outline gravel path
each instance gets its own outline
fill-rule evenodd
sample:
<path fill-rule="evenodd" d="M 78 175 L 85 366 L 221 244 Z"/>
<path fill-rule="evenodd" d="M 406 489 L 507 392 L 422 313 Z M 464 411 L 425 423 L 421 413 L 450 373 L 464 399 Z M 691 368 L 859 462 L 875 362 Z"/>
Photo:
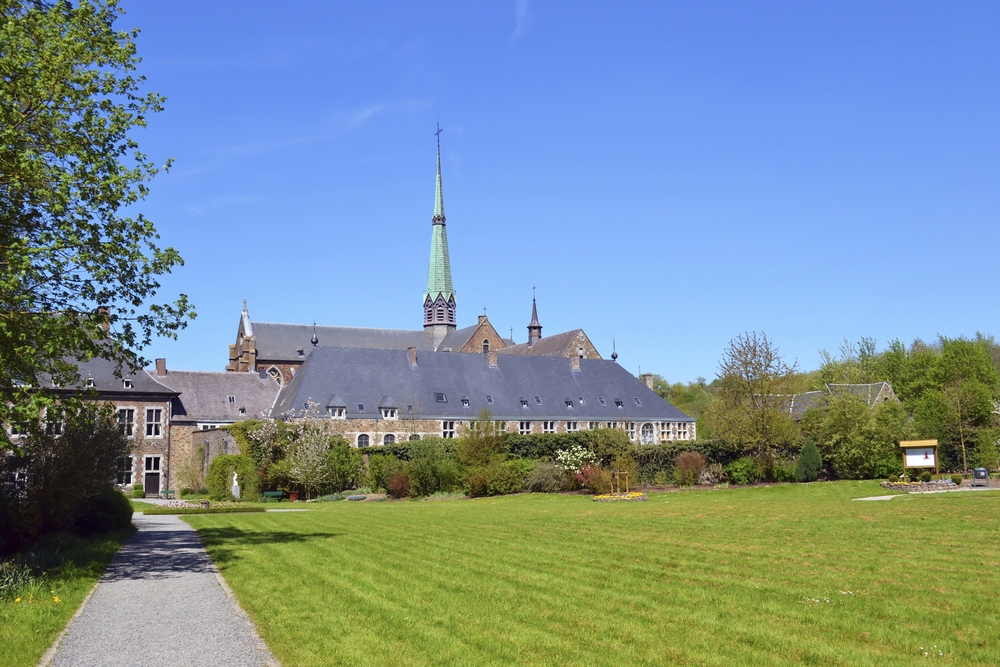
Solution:
<path fill-rule="evenodd" d="M 145 666 L 182 665 L 186 667 L 231 666 L 273 666 L 278 664 L 259 637 L 250 621 L 223 584 L 194 530 L 176 516 L 145 516 L 136 512 L 132 519 L 138 530 L 120 551 L 77 616 L 71 620 L 53 655 L 46 654 L 41 663 L 61 667 Z"/>

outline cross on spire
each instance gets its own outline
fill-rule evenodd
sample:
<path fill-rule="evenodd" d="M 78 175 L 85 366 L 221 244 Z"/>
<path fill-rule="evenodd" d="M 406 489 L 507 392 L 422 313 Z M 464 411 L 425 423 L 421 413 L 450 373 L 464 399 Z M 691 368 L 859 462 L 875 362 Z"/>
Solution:
<path fill-rule="evenodd" d="M 443 131 L 443 130 L 440 126 L 439 122 L 437 122 L 437 130 L 434 134 L 436 135 L 437 139 L 438 148 L 438 152 L 440 152 L 440 135 Z"/>

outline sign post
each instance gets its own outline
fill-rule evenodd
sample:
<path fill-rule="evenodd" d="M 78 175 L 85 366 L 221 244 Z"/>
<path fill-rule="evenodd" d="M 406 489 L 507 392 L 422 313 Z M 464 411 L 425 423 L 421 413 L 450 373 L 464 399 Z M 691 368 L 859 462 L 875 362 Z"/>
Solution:
<path fill-rule="evenodd" d="M 907 472 L 907 468 L 934 468 L 938 481 L 940 481 L 937 452 L 938 444 L 938 440 L 932 440 L 908 441 L 901 441 L 900 445 L 903 455 L 903 462 L 904 476 L 908 477 Z"/>

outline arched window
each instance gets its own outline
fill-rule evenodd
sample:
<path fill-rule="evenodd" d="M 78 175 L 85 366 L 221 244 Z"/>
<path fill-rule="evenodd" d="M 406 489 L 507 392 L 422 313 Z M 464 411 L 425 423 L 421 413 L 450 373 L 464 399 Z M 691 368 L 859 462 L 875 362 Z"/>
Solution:
<path fill-rule="evenodd" d="M 360 434 L 357 439 L 357 446 L 360 448 L 369 446 L 369 436 L 366 434 Z"/>
<path fill-rule="evenodd" d="M 386 434 L 383 439 L 383 444 L 386 445 L 395 444 L 396 439 L 394 434 Z"/>
<path fill-rule="evenodd" d="M 272 366 L 267 370 L 267 375 L 276 381 L 280 387 L 283 383 L 282 380 L 282 376 L 279 370 L 276 367 Z"/>
<path fill-rule="evenodd" d="M 652 423 L 644 423 L 641 428 L 641 440 L 642 444 L 646 445 L 653 444 L 654 433 L 654 429 Z"/>
<path fill-rule="evenodd" d="M 490 347 L 488 339 L 485 339 L 482 344 L 482 351 L 484 354 L 489 352 Z"/>
<path fill-rule="evenodd" d="M 422 437 L 418 434 L 411 434 L 409 437 L 409 441 L 419 441 Z"/>

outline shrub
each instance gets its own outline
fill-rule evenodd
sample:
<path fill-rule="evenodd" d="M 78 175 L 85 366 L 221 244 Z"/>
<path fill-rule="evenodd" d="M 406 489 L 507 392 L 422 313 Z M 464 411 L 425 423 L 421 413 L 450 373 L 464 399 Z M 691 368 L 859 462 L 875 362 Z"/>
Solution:
<path fill-rule="evenodd" d="M 728 483 L 729 479 L 728 473 L 726 471 L 725 466 L 720 463 L 711 463 L 708 468 L 710 474 L 713 479 L 713 483 Z"/>
<path fill-rule="evenodd" d="M 401 470 L 392 475 L 390 479 L 387 491 L 394 498 L 400 498 L 408 496 L 410 492 L 410 479 L 408 475 L 405 471 Z"/>
<path fill-rule="evenodd" d="M 951 481 L 956 485 L 961 485 L 963 480 L 963 479 L 962 475 L 957 475 L 957 474 L 951 476 Z"/>
<path fill-rule="evenodd" d="M 369 481 L 372 488 L 387 490 L 389 486 L 390 479 L 400 468 L 400 462 L 394 457 L 387 454 L 379 453 L 369 455 L 368 466 Z"/>
<path fill-rule="evenodd" d="M 583 466 L 576 476 L 582 487 L 587 488 L 598 494 L 610 493 L 612 484 L 611 476 L 609 472 L 601 468 L 596 464 L 588 464 Z"/>
<path fill-rule="evenodd" d="M 757 461 L 753 457 L 745 456 L 729 464 L 726 468 L 727 475 L 733 484 L 744 485 L 755 483 L 760 480 L 760 473 L 758 468 Z"/>
<path fill-rule="evenodd" d="M 75 526 L 76 532 L 83 536 L 124 529 L 130 525 L 133 512 L 131 503 L 125 495 L 109 485 L 97 494 L 87 498 L 80 504 Z"/>
<path fill-rule="evenodd" d="M 429 439 L 422 441 L 413 441 L 411 449 L 411 459 L 405 466 L 410 479 L 410 495 L 418 497 L 432 494 L 438 491 L 450 491 L 456 486 L 458 477 L 458 469 L 454 460 L 445 450 L 440 440 Z"/>
<path fill-rule="evenodd" d="M 496 461 L 487 468 L 488 480 L 488 495 L 506 495 L 520 492 L 524 490 L 525 479 L 530 472 L 532 464 L 530 461 L 516 460 Z"/>
<path fill-rule="evenodd" d="M 185 488 L 180 489 L 180 497 L 187 497 L 194 496 L 194 490 L 191 488 Z"/>
<path fill-rule="evenodd" d="M 231 489 L 235 470 L 237 478 L 241 493 L 241 499 L 255 501 L 259 499 L 260 491 L 260 479 L 253 459 L 243 455 L 223 455 L 215 458 L 210 465 L 207 480 L 210 498 L 214 500 L 232 499 Z"/>
<path fill-rule="evenodd" d="M 540 461 L 535 464 L 531 475 L 524 486 L 529 491 L 539 493 L 553 493 L 557 492 L 562 488 L 565 469 L 561 466 L 550 462 Z"/>
<path fill-rule="evenodd" d="M 654 475 L 653 480 L 653 484 L 656 486 L 667 486 L 672 481 L 673 477 L 672 473 L 665 470 L 660 470 Z"/>
<path fill-rule="evenodd" d="M 269 490 L 278 490 L 286 492 L 290 492 L 299 488 L 292 480 L 291 475 L 291 462 L 286 459 L 269 464 L 266 470 L 266 488 Z M 199 494 L 207 494 L 207 490 L 199 490 Z"/>
<path fill-rule="evenodd" d="M 358 449 L 351 446 L 346 440 L 339 438 L 331 442 L 330 447 L 326 453 L 326 464 L 330 467 L 332 490 L 338 492 L 355 487 L 359 480 L 363 466 L 363 455 Z"/>
<path fill-rule="evenodd" d="M 145 498 L 144 485 L 140 483 L 136 483 L 138 484 L 133 484 L 132 491 L 132 498 Z"/>
<path fill-rule="evenodd" d="M 920 482 L 930 482 L 933 478 L 933 474 L 929 471 L 925 470 L 919 476 Z"/>
<path fill-rule="evenodd" d="M 677 458 L 674 469 L 674 481 L 679 486 L 692 486 L 698 482 L 702 472 L 705 468 L 707 464 L 707 458 L 699 452 L 689 451 L 684 451 Z"/>
<path fill-rule="evenodd" d="M 822 466 L 822 459 L 813 439 L 807 439 L 801 451 L 795 471 L 795 480 L 798 482 L 811 482 L 817 480 Z"/>

